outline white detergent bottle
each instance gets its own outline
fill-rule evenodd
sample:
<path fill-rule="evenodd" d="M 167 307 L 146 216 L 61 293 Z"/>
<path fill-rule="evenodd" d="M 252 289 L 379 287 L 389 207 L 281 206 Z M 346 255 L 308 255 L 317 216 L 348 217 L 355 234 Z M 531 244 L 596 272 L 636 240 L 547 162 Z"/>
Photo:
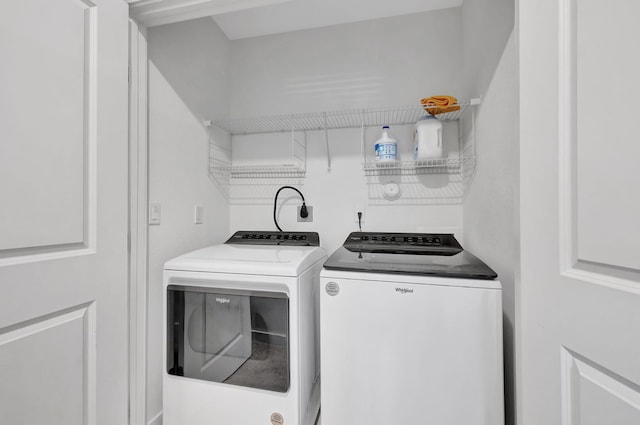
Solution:
<path fill-rule="evenodd" d="M 415 124 L 414 139 L 414 147 L 413 160 L 438 159 L 443 157 L 442 123 L 442 122 L 431 116 L 424 116 Z"/>
<path fill-rule="evenodd" d="M 382 162 L 397 161 L 397 142 L 392 136 L 389 130 L 389 126 L 384 126 L 382 129 L 382 133 L 380 138 L 375 142 L 375 154 L 376 162 Z"/>

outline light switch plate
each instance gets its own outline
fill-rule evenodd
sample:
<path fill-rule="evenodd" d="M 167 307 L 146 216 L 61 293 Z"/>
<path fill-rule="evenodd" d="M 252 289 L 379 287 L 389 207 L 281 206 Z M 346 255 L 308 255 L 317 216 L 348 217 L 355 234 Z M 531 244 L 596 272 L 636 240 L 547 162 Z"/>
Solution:
<path fill-rule="evenodd" d="M 161 204 L 159 203 L 150 203 L 149 208 L 149 225 L 159 225 L 161 222 Z"/>
<path fill-rule="evenodd" d="M 204 216 L 203 210 L 203 206 L 201 205 L 195 205 L 194 208 L 194 224 L 202 224 L 203 222 L 203 214 Z"/>

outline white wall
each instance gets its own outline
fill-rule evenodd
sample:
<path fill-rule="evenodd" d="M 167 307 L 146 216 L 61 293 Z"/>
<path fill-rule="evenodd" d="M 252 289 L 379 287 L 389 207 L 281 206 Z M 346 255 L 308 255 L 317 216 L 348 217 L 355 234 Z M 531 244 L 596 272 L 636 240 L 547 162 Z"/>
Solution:
<path fill-rule="evenodd" d="M 459 94 L 461 87 L 462 43 L 460 7 L 444 10 L 235 41 L 231 42 L 231 116 L 241 117 L 387 106 L 416 105 L 421 98 L 436 94 Z M 462 208 L 460 203 L 451 205 L 427 205 L 426 193 L 434 190 L 441 195 L 447 190 L 442 176 L 376 178 L 366 179 L 361 169 L 360 144 L 360 131 L 356 129 L 331 131 L 329 135 L 333 170 L 328 173 L 323 131 L 308 134 L 307 177 L 298 185 L 311 205 L 315 206 L 313 223 L 295 223 L 295 207 L 298 203 L 292 191 L 282 192 L 281 197 L 292 197 L 281 212 L 281 227 L 286 230 L 319 231 L 323 245 L 329 252 L 340 246 L 349 232 L 357 230 L 354 208 L 357 203 L 366 207 L 364 230 L 395 231 L 460 231 L 462 223 Z M 299 183 L 285 180 L 252 188 L 256 196 L 254 205 L 231 204 L 231 230 L 250 229 L 276 230 L 272 218 L 272 198 L 280 184 Z M 388 180 L 399 182 L 406 193 L 418 191 L 413 200 L 383 201 L 374 193 Z M 407 156 L 412 140 L 411 128 L 392 128 Z M 368 142 L 372 144 L 380 129 L 370 129 L 367 133 Z M 255 143 L 265 143 L 265 139 L 257 139 Z M 243 149 L 236 144 L 233 149 Z"/>
<path fill-rule="evenodd" d="M 228 41 L 210 18 L 151 28 L 148 35 L 149 47 L 149 201 L 162 203 L 161 225 L 149 226 L 147 373 L 147 419 L 155 424 L 161 423 L 162 399 L 162 299 L 162 272 L 164 261 L 197 248 L 221 242 L 227 238 L 229 231 L 229 213 L 228 204 L 208 177 L 208 133 L 202 123 L 202 117 L 212 114 L 226 114 L 228 107 Z M 194 224 L 194 208 L 195 204 L 204 206 L 204 224 Z"/>
<path fill-rule="evenodd" d="M 464 2 L 462 8 L 463 42 L 463 76 L 464 86 L 463 91 L 466 97 L 483 97 L 486 93 L 491 82 L 494 78 L 496 67 L 502 56 L 507 42 L 514 27 L 515 13 L 515 0 L 473 0 Z"/>
<path fill-rule="evenodd" d="M 503 286 L 506 418 L 508 424 L 514 423 L 515 393 L 514 349 L 515 301 L 515 272 L 518 262 L 517 186 L 519 182 L 517 120 L 517 53 L 513 35 L 508 41 L 491 81 L 486 91 L 476 119 L 477 155 L 477 169 L 464 205 L 464 224 L 465 248 L 484 260 L 496 271 Z"/>
<path fill-rule="evenodd" d="M 436 94 L 456 94 L 461 88 L 462 45 L 461 8 L 453 8 L 432 12 L 428 12 L 289 33 L 232 41 L 231 116 L 236 117 L 262 116 L 284 113 L 305 112 L 386 106 L 415 105 L 421 98 Z"/>
<path fill-rule="evenodd" d="M 476 117 L 476 141 L 477 166 L 463 209 L 464 218 L 463 222 L 465 247 L 489 264 L 498 274 L 503 286 L 505 386 L 506 425 L 514 424 L 515 395 L 514 334 L 515 312 L 515 272 L 518 260 L 518 248 L 516 214 L 516 193 L 519 180 L 518 163 L 516 58 L 517 50 L 512 35 L 515 19 L 515 0 L 475 0 L 464 2 L 462 7 L 463 43 L 464 93 L 469 96 L 483 98 Z"/>

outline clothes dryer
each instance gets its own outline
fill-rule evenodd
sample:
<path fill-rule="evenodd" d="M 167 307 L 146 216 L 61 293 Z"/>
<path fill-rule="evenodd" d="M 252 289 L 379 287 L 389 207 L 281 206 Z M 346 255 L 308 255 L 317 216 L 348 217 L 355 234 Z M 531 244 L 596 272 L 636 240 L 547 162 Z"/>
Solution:
<path fill-rule="evenodd" d="M 164 272 L 164 325 L 163 421 L 164 425 L 263 424 L 313 425 L 319 409 L 319 308 L 318 304 L 319 274 L 327 255 L 319 246 L 318 233 L 252 232 L 237 232 L 225 243 L 194 251 L 166 262 Z"/>

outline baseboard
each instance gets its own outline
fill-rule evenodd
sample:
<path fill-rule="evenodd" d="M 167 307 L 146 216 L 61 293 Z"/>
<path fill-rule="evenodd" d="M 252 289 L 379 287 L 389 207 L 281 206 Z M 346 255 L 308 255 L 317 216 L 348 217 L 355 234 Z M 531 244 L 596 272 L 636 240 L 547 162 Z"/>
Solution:
<path fill-rule="evenodd" d="M 162 425 L 162 416 L 163 412 L 161 411 L 157 414 L 149 421 L 147 425 Z"/>

